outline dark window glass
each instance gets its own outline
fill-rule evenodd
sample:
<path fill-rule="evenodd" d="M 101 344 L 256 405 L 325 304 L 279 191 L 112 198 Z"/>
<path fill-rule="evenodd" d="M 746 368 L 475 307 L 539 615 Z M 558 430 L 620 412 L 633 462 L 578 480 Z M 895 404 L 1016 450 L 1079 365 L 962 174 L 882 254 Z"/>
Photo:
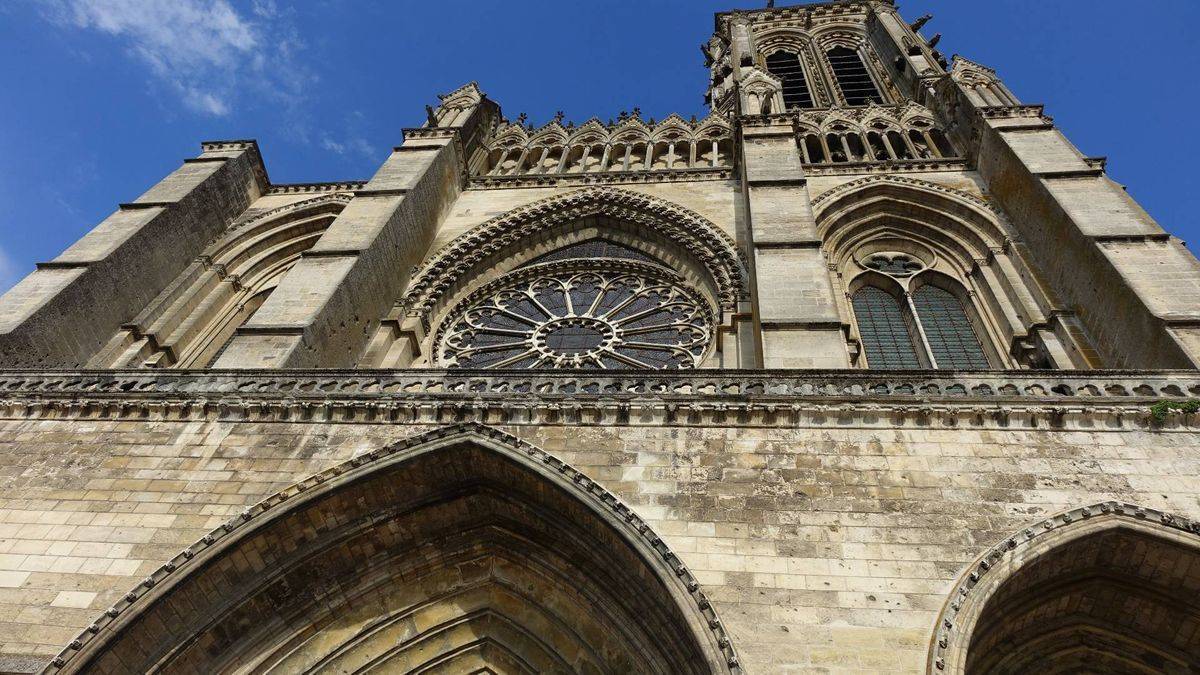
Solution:
<path fill-rule="evenodd" d="M 592 260 L 602 258 L 636 260 L 665 266 L 662 262 L 653 257 L 638 250 L 600 238 L 595 238 L 566 246 L 536 258 L 526 263 L 522 267 L 563 260 L 582 259 Z"/>
<path fill-rule="evenodd" d="M 779 51 L 767 57 L 766 62 L 768 71 L 782 82 L 782 92 L 785 108 L 790 109 L 795 107 L 806 108 L 813 108 L 813 101 L 797 54 L 784 51 Z"/>
<path fill-rule="evenodd" d="M 962 304 L 954 294 L 936 286 L 924 285 L 913 294 L 913 300 L 921 325 L 939 369 L 987 369 L 990 365 Z"/>
<path fill-rule="evenodd" d="M 870 368 L 889 369 L 917 369 L 921 366 L 899 302 L 894 296 L 878 288 L 865 286 L 853 295 L 853 306 L 864 348 Z"/>
<path fill-rule="evenodd" d="M 857 51 L 842 47 L 837 47 L 827 52 L 827 56 L 841 90 L 849 105 L 865 105 L 872 101 L 882 103 L 883 101 Z"/>

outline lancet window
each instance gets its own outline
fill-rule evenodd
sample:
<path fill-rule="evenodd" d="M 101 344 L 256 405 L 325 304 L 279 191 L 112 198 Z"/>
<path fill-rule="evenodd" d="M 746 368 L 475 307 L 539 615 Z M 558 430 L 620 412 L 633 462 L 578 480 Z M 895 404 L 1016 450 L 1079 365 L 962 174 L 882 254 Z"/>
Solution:
<path fill-rule="evenodd" d="M 786 109 L 799 108 L 812 108 L 814 103 L 798 54 L 786 51 L 777 51 L 766 58 L 767 70 L 781 81 L 784 104 Z"/>
<path fill-rule="evenodd" d="M 992 366 L 975 325 L 965 289 L 955 281 L 937 273 L 925 271 L 925 264 L 909 254 L 894 252 L 873 253 L 862 264 L 873 272 L 865 276 L 850 298 L 868 367 L 878 369 L 985 369 Z"/>

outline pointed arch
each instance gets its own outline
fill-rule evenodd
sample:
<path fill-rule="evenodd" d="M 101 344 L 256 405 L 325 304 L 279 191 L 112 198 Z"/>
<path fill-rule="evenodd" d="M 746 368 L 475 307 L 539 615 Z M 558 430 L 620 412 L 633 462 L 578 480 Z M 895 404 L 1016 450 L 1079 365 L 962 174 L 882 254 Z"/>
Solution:
<path fill-rule="evenodd" d="M 898 229 L 924 243 L 958 265 L 961 270 L 969 270 L 973 261 L 988 258 L 989 252 L 1003 249 L 1009 242 L 1002 215 L 983 199 L 954 188 L 916 179 L 884 175 L 855 180 L 830 189 L 813 199 L 819 230 L 825 246 L 833 258 L 843 261 L 865 242 L 884 234 L 885 230 Z"/>
<path fill-rule="evenodd" d="M 986 673 L 1079 672 L 1085 664 L 1089 671 L 1126 673 L 1189 672 L 1200 665 L 1200 522 L 1113 500 L 1056 514 L 1010 535 L 971 563 L 959 578 L 936 621 L 927 664 L 929 675 Z"/>
<path fill-rule="evenodd" d="M 748 296 L 743 262 L 732 239 L 709 220 L 687 209 L 656 197 L 618 188 L 596 187 L 548 198 L 503 214 L 460 236 L 437 252 L 415 276 L 400 304 L 409 311 L 417 311 L 427 319 L 436 309 L 462 293 L 472 280 L 483 283 L 476 273 L 511 257 L 519 249 L 525 248 L 540 235 L 583 227 L 590 221 L 605 221 L 619 224 L 637 234 L 630 241 L 660 239 L 675 248 L 674 261 L 659 255 L 667 262 L 679 261 L 683 267 L 696 267 L 700 273 L 694 280 L 702 283 L 721 313 L 732 313 L 738 301 Z M 510 268 L 524 261 L 514 258 Z"/>
<path fill-rule="evenodd" d="M 649 526 L 608 491 L 560 460 L 503 432 L 480 425 L 461 425 L 426 433 L 355 458 L 294 485 L 238 515 L 163 566 L 88 629 L 53 661 L 49 672 L 202 671 L 306 672 L 355 670 L 367 664 L 408 673 L 434 663 L 454 670 L 504 662 L 529 671 L 703 673 L 741 673 L 736 655 L 721 622 L 693 576 Z"/>

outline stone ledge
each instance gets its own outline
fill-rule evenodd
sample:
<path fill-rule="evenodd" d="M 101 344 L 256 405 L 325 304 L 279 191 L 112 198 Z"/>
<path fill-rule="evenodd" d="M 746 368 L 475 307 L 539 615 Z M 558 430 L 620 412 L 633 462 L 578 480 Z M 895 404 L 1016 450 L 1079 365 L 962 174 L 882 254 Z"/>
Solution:
<path fill-rule="evenodd" d="M 562 371 L 338 370 L 156 370 L 0 371 L 0 418 L 274 421 L 326 423 L 439 423 L 473 421 L 489 424 L 542 425 L 827 426 L 831 420 L 874 428 L 919 427 L 948 428 L 1042 428 L 1103 430 L 1193 428 L 1200 426 L 1198 415 L 1178 412 L 1156 419 L 1150 408 L 1154 403 L 1200 397 L 1200 373 L 1193 371 L 1007 371 L 981 372 L 887 371 L 626 371 L 616 374 Z"/>

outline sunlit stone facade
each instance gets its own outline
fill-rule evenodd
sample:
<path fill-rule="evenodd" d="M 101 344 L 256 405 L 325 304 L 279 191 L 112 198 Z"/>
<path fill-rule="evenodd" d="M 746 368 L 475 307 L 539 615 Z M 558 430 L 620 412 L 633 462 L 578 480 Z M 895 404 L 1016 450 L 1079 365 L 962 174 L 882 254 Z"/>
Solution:
<path fill-rule="evenodd" d="M 1196 457 L 1200 378 L 1200 264 L 1105 174 L 1105 160 L 1081 155 L 1038 106 L 1019 102 L 992 69 L 960 57 L 947 61 L 885 0 L 859 0 L 721 13 L 703 50 L 711 74 L 707 115 L 551 121 L 539 128 L 509 117 L 473 82 L 440 97 L 369 180 L 273 184 L 254 140 L 215 141 L 0 298 L 0 672 L 305 672 L 866 673 L 1189 672 L 1200 667 L 1200 459 Z"/>

